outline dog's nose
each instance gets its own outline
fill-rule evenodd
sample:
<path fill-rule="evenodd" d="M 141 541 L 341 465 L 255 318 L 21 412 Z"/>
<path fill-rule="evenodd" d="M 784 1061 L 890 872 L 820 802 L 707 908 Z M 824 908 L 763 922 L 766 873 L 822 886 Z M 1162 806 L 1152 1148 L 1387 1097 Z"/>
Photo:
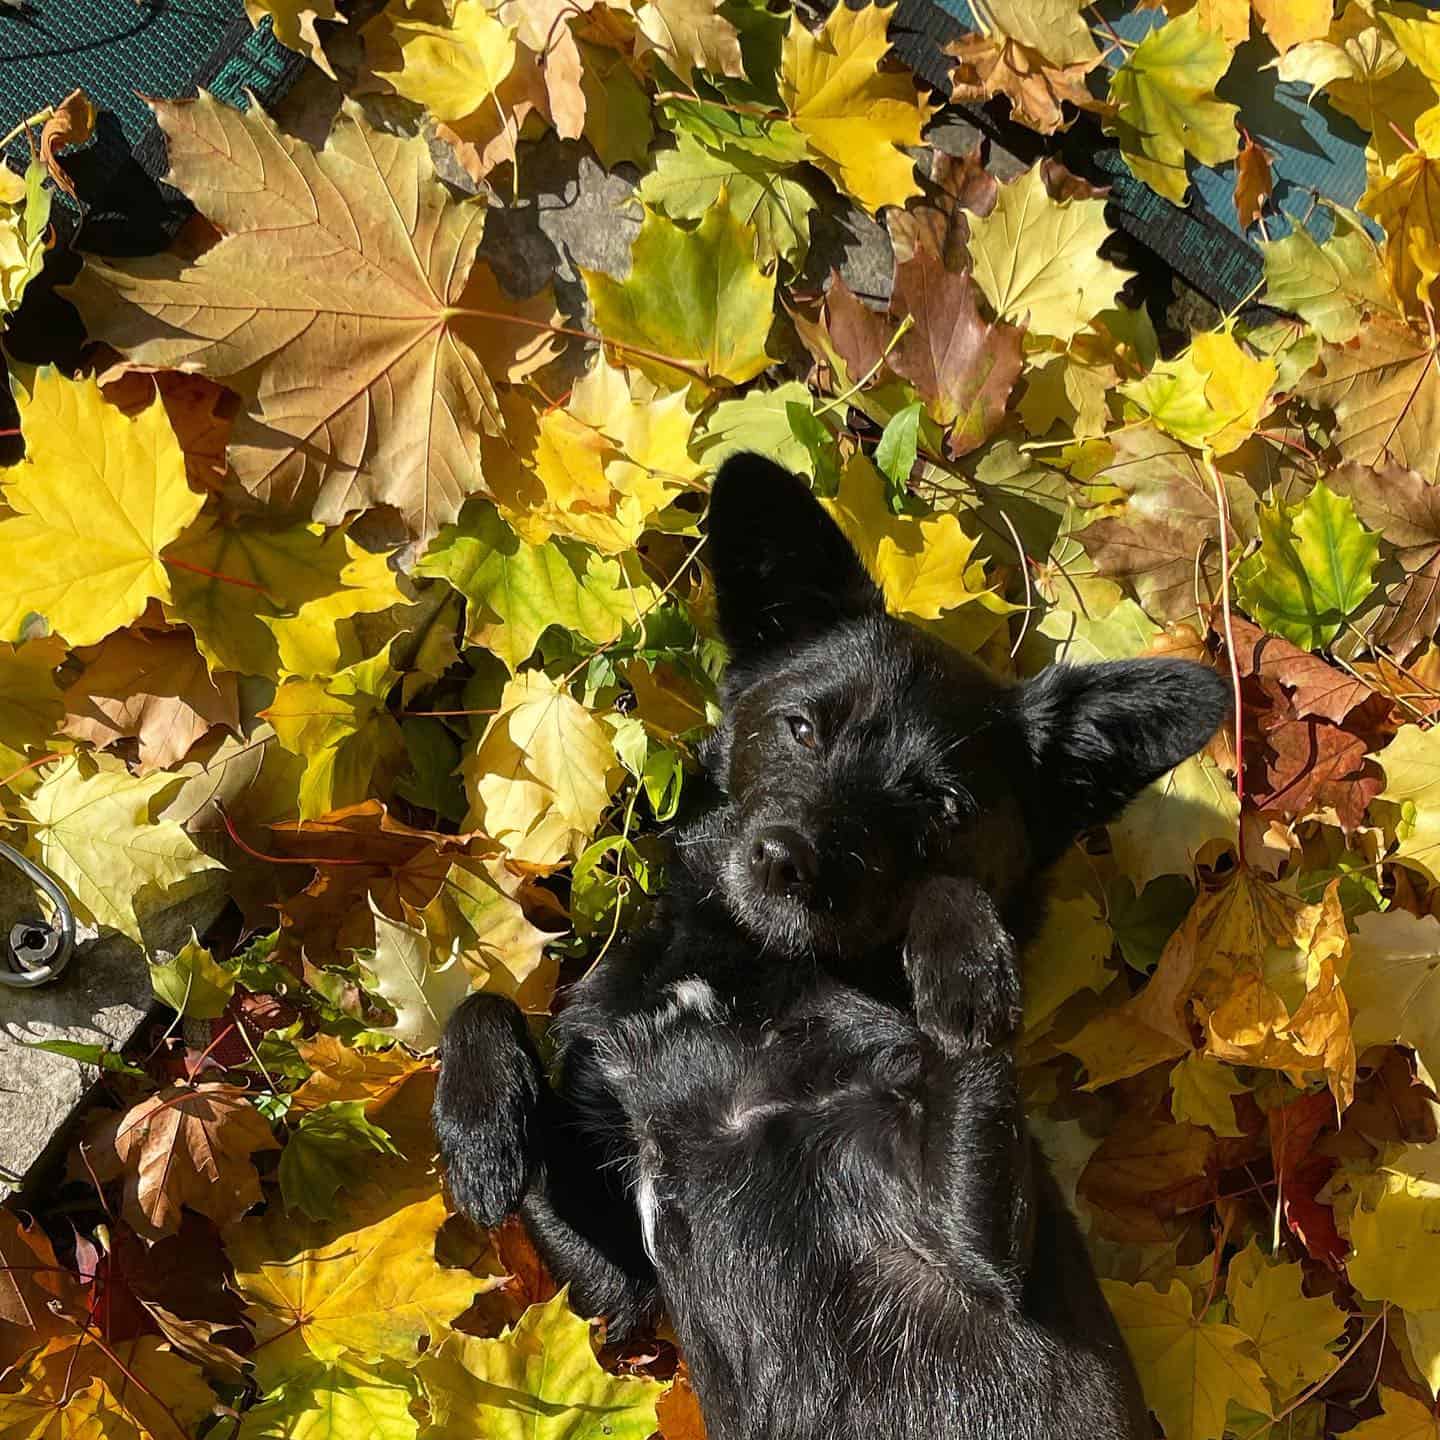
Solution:
<path fill-rule="evenodd" d="M 766 894 L 775 896 L 786 895 L 799 898 L 808 893 L 816 880 L 817 860 L 813 847 L 799 832 L 787 826 L 771 825 L 757 832 L 750 850 L 749 865 L 752 878 Z"/>

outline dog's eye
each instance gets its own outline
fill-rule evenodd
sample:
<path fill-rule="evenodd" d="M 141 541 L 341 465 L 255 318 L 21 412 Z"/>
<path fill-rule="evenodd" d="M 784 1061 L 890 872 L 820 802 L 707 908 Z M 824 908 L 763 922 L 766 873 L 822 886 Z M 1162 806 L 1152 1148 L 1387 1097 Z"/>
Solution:
<path fill-rule="evenodd" d="M 946 787 L 939 792 L 940 805 L 945 824 L 957 824 L 974 813 L 974 803 L 969 795 L 957 789 Z"/>
<path fill-rule="evenodd" d="M 804 747 L 813 750 L 818 748 L 818 738 L 810 721 L 801 715 L 791 715 L 786 718 L 786 722 L 795 741 Z"/>

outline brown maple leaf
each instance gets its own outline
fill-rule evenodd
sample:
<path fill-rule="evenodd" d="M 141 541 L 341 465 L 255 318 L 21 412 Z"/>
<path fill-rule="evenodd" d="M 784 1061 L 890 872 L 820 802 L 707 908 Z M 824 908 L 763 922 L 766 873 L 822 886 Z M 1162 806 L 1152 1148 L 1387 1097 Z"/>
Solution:
<path fill-rule="evenodd" d="M 210 1082 L 194 1086 L 172 1085 L 98 1126 L 86 1151 L 95 1177 L 102 1182 L 123 1177 L 123 1214 L 138 1234 L 152 1240 L 179 1230 L 186 1206 L 223 1225 L 239 1218 L 261 1199 L 260 1178 L 250 1158 L 256 1151 L 279 1148 L 268 1124 L 240 1087 Z"/>
<path fill-rule="evenodd" d="M 0 1209 L 0 1374 L 19 1362 L 21 1358 L 53 1338 L 76 1327 L 60 1312 L 83 1313 L 79 1291 L 70 1274 L 60 1265 L 46 1232 L 33 1222 L 27 1225 L 9 1210 Z"/>
<path fill-rule="evenodd" d="M 1260 682 L 1271 694 L 1272 703 L 1261 725 L 1265 749 L 1260 765 L 1247 765 L 1247 792 L 1258 810 L 1288 819 L 1300 819 L 1322 809 L 1332 809 L 1347 834 L 1363 823 L 1368 805 L 1385 786 L 1377 766 L 1367 758 L 1371 746 L 1359 735 L 1314 717 L 1299 718 L 1287 696 L 1272 682 Z"/>
<path fill-rule="evenodd" d="M 1246 229 L 1260 218 L 1261 213 L 1273 194 L 1274 184 L 1269 153 L 1246 133 L 1242 132 L 1242 143 L 1236 159 L 1234 197 L 1237 213 L 1242 229 Z"/>
<path fill-rule="evenodd" d="M 1102 574 L 1129 580 L 1145 612 L 1159 622 L 1170 622 L 1196 614 L 1198 581 L 1201 600 L 1219 593 L 1218 525 L 1212 484 L 1192 450 L 1151 427 L 1138 426 L 1118 431 L 1111 438 L 1115 458 L 1095 477 L 1097 483 L 1114 485 L 1126 493 L 1124 509 L 1118 514 L 1101 517 L 1077 532 L 1077 537 Z M 1223 473 L 1233 533 L 1246 540 L 1254 534 L 1255 494 L 1243 478 Z"/>
<path fill-rule="evenodd" d="M 1284 638 L 1264 631 L 1237 614 L 1230 619 L 1237 661 L 1241 676 L 1274 680 L 1290 689 L 1295 718 L 1314 716 L 1338 724 L 1353 710 L 1376 693 L 1368 684 L 1330 664 L 1321 657 L 1302 650 Z"/>
<path fill-rule="evenodd" d="M 937 257 L 948 270 L 967 270 L 970 265 L 968 246 L 970 232 L 968 214 L 983 216 L 991 214 L 998 196 L 998 182 L 986 169 L 982 142 L 960 156 L 936 153 L 926 196 L 901 210 L 891 210 L 886 220 L 897 265 L 924 253 Z"/>
<path fill-rule="evenodd" d="M 197 741 L 218 725 L 238 732 L 240 722 L 235 675 L 227 673 L 212 676 L 189 631 L 160 634 L 123 631 L 111 635 L 99 645 L 79 653 L 86 667 L 65 693 L 66 718 L 61 732 L 104 749 L 127 737 L 138 740 L 139 773 L 170 767 L 182 761 Z"/>
<path fill-rule="evenodd" d="M 243 401 L 228 456 L 237 478 L 254 495 L 273 504 L 309 506 L 317 519 L 334 524 L 353 511 L 385 503 L 399 510 L 416 537 L 426 537 L 455 516 L 467 495 L 482 491 L 479 434 L 504 431 L 495 383 L 530 374 L 556 353 L 549 325 L 559 317 L 546 293 L 520 304 L 505 298 L 488 267 L 475 262 L 485 214 L 482 204 L 456 200 L 437 178 L 424 138 L 399 138 L 376 130 L 347 102 L 321 151 L 281 133 L 255 105 L 243 114 L 204 94 L 196 101 L 153 103 L 169 145 L 170 178 L 224 234 L 192 263 L 172 253 L 111 264 L 89 261 L 72 289 L 91 332 L 142 365 L 196 371 L 231 382 Z"/>
<path fill-rule="evenodd" d="M 970 275 L 946 270 L 938 257 L 924 251 L 897 265 L 888 316 L 863 304 L 836 274 L 827 293 L 826 312 L 831 340 L 854 379 L 874 369 L 903 318 L 912 317 L 913 325 L 888 354 L 879 370 L 910 381 L 934 420 L 947 430 L 950 452 L 956 457 L 977 448 L 1001 424 L 1007 400 L 1021 370 L 1023 330 L 1005 323 L 986 321 L 980 314 L 977 288 Z"/>
<path fill-rule="evenodd" d="M 1183 1208 L 1204 1203 L 1214 1191 L 1213 1180 L 1208 1173 L 1215 1138 L 1202 1127 L 1152 1118 L 1148 1113 L 1133 1111 L 1124 1115 L 1090 1158 L 1080 1178 L 1077 1191 L 1091 1207 L 1098 1232 L 1126 1242 L 1169 1239 L 1165 1221 Z"/>
<path fill-rule="evenodd" d="M 1372 316 L 1355 339 L 1343 345 L 1326 345 L 1321 354 L 1321 368 L 1308 374 L 1296 388 L 1296 394 L 1311 403 L 1330 408 L 1336 416 L 1335 443 L 1344 459 L 1368 466 L 1395 464 L 1412 467 L 1430 482 L 1440 481 L 1440 338 L 1433 340 L 1399 320 L 1384 316 Z"/>
<path fill-rule="evenodd" d="M 1377 469 L 1350 462 L 1336 470 L 1327 480 L 1334 492 L 1352 499 L 1360 521 L 1394 547 L 1405 577 L 1387 593 L 1385 608 L 1372 631 L 1376 640 L 1402 663 L 1440 628 L 1440 488 L 1415 470 L 1389 465 Z"/>
<path fill-rule="evenodd" d="M 972 34 L 945 46 L 945 53 L 956 59 L 952 72 L 952 100 L 961 103 L 984 101 L 1002 93 L 1009 99 L 1014 119 L 1044 134 L 1052 134 L 1070 125 L 1063 107 L 1065 103 L 1101 115 L 1113 108 L 1091 95 L 1085 79 L 1100 61 L 1098 53 L 1093 61 L 1057 66 L 1033 49 L 1013 39 Z"/>
<path fill-rule="evenodd" d="M 1268 1112 L 1272 1161 L 1280 1196 L 1280 1205 L 1286 1223 L 1311 1255 L 1338 1270 L 1349 1247 L 1337 1230 L 1332 1207 L 1316 1198 L 1337 1166 L 1338 1161 L 1314 1150 L 1321 1131 L 1336 1122 L 1335 1100 L 1326 1092 L 1308 1093 L 1287 1105 Z"/>

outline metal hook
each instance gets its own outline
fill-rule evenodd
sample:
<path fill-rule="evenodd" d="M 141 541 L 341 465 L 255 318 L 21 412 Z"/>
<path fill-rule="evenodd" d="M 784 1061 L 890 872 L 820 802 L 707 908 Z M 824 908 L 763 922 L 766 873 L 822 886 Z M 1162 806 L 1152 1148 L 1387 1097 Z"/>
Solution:
<path fill-rule="evenodd" d="M 15 865 L 35 886 L 49 897 L 54 907 L 53 919 L 20 920 L 9 931 L 9 955 L 0 957 L 0 985 L 15 988 L 33 988 L 57 978 L 69 962 L 74 949 L 76 924 L 72 909 L 62 889 L 52 877 L 11 846 L 0 840 L 0 855 Z"/>

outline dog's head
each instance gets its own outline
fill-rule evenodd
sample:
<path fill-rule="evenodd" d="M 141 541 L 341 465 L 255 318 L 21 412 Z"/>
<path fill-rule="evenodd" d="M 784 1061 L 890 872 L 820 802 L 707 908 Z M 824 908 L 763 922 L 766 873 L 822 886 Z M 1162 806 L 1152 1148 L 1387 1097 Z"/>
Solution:
<path fill-rule="evenodd" d="M 723 723 L 707 748 L 707 765 L 725 799 L 702 826 L 691 857 L 742 925 L 774 953 L 862 953 L 903 936 L 914 893 L 928 875 L 965 875 L 981 880 L 1004 910 L 1026 905 L 1032 880 L 1084 829 L 1115 817 L 1136 793 L 1208 742 L 1226 712 L 1228 691 L 1216 674 L 1200 665 L 1166 659 L 1051 668 L 1019 687 L 1000 682 L 975 661 L 886 613 L 881 595 L 843 534 L 800 480 L 759 455 L 739 455 L 725 462 L 714 486 L 708 540 L 722 633 L 730 653 Z"/>

